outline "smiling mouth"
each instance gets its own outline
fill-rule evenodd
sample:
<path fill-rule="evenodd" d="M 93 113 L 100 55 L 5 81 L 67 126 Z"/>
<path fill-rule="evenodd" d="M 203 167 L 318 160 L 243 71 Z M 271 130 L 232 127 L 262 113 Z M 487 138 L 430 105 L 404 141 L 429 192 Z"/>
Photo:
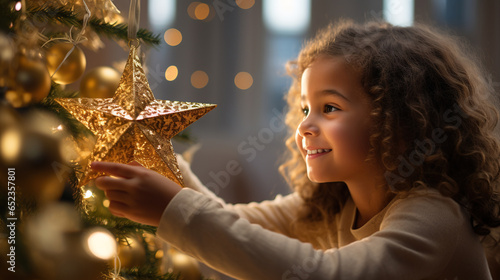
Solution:
<path fill-rule="evenodd" d="M 316 149 L 314 150 L 306 150 L 307 154 L 308 155 L 312 155 L 328 153 L 329 152 L 333 150 L 331 149 Z"/>

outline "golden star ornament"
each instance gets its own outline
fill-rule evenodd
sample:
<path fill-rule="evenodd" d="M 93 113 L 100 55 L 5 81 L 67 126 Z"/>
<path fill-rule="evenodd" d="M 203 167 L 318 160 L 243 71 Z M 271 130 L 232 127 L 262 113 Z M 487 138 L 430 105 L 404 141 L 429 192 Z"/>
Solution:
<path fill-rule="evenodd" d="M 183 180 L 171 142 L 171 138 L 217 106 L 213 104 L 156 100 L 151 90 L 137 54 L 137 47 L 131 46 L 129 56 L 117 90 L 112 98 L 57 98 L 56 101 L 93 132 L 97 139 L 93 151 L 85 168 L 79 180 L 79 187 L 104 174 L 93 171 L 89 165 L 94 161 L 107 161 L 127 164 L 135 160 L 142 165 L 163 175 L 182 186 Z"/>

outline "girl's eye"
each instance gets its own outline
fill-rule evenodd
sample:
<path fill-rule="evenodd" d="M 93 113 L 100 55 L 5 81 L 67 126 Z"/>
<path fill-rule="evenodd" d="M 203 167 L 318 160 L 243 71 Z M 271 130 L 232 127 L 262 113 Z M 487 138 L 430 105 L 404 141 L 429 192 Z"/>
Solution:
<path fill-rule="evenodd" d="M 336 107 L 331 105 L 325 105 L 324 111 L 325 113 L 329 113 L 339 110 L 341 110 Z"/>
<path fill-rule="evenodd" d="M 303 115 L 306 116 L 307 116 L 309 112 L 309 108 L 305 107 L 303 108 L 302 109 Z"/>

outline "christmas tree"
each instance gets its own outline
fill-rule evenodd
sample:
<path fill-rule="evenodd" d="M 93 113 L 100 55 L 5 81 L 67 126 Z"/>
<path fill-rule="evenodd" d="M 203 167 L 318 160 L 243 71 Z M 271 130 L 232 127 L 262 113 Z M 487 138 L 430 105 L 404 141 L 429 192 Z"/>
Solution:
<path fill-rule="evenodd" d="M 160 37 L 144 29 L 133 32 L 134 40 L 130 40 L 129 24 L 125 24 L 122 15 L 110 0 L 94 1 L 14 1 L 0 0 L 0 179 L 2 183 L 0 211 L 0 255 L 7 260 L 0 263 L 0 279 L 202 279 L 196 261 L 171 249 L 155 237 L 156 228 L 112 216 L 107 209 L 109 203 L 104 194 L 95 187 L 88 170 L 89 158 L 113 160 L 117 157 L 96 157 L 96 147 L 104 146 L 101 132 L 91 131 L 94 126 L 82 120 L 89 110 L 104 104 L 109 107 L 112 100 L 132 116 L 146 110 L 156 116 L 180 112 L 175 127 L 168 127 L 169 136 L 160 130 L 156 138 L 140 138 L 155 144 L 159 157 L 151 162 L 139 162 L 182 184 L 182 176 L 174 172 L 176 165 L 169 139 L 192 122 L 214 107 L 206 104 L 154 100 L 140 65 L 138 45 L 159 45 Z M 65 90 L 65 85 L 73 83 L 82 77 L 86 64 L 84 49 L 96 51 L 102 45 L 101 36 L 108 37 L 132 49 L 122 77 L 112 67 L 100 67 L 89 72 L 82 78 L 79 92 Z M 125 97 L 117 98 L 119 90 L 133 91 L 136 99 L 147 98 L 149 106 L 138 107 Z M 126 81 L 128 70 L 142 77 L 140 88 L 147 88 L 146 93 L 134 91 L 130 81 Z M 117 153 L 125 153 L 125 149 L 135 149 L 124 144 Z M 147 125 L 140 123 L 134 128 L 136 133 Z M 177 135 L 177 139 L 187 139 L 186 134 Z M 141 160 L 134 151 L 135 159 Z"/>

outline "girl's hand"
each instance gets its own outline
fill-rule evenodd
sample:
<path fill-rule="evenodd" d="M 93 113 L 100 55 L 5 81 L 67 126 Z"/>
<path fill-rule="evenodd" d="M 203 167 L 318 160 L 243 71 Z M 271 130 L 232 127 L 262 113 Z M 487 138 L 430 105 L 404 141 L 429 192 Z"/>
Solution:
<path fill-rule="evenodd" d="M 106 173 L 111 176 L 101 176 L 95 180 L 96 186 L 104 191 L 110 202 L 109 209 L 113 215 L 126 218 L 136 222 L 154 226 L 158 226 L 161 217 L 164 210 L 173 197 L 182 189 L 182 187 L 158 173 L 143 167 L 136 163 L 129 164 L 125 164 L 106 162 L 93 162 L 90 167 L 95 171 Z"/>

